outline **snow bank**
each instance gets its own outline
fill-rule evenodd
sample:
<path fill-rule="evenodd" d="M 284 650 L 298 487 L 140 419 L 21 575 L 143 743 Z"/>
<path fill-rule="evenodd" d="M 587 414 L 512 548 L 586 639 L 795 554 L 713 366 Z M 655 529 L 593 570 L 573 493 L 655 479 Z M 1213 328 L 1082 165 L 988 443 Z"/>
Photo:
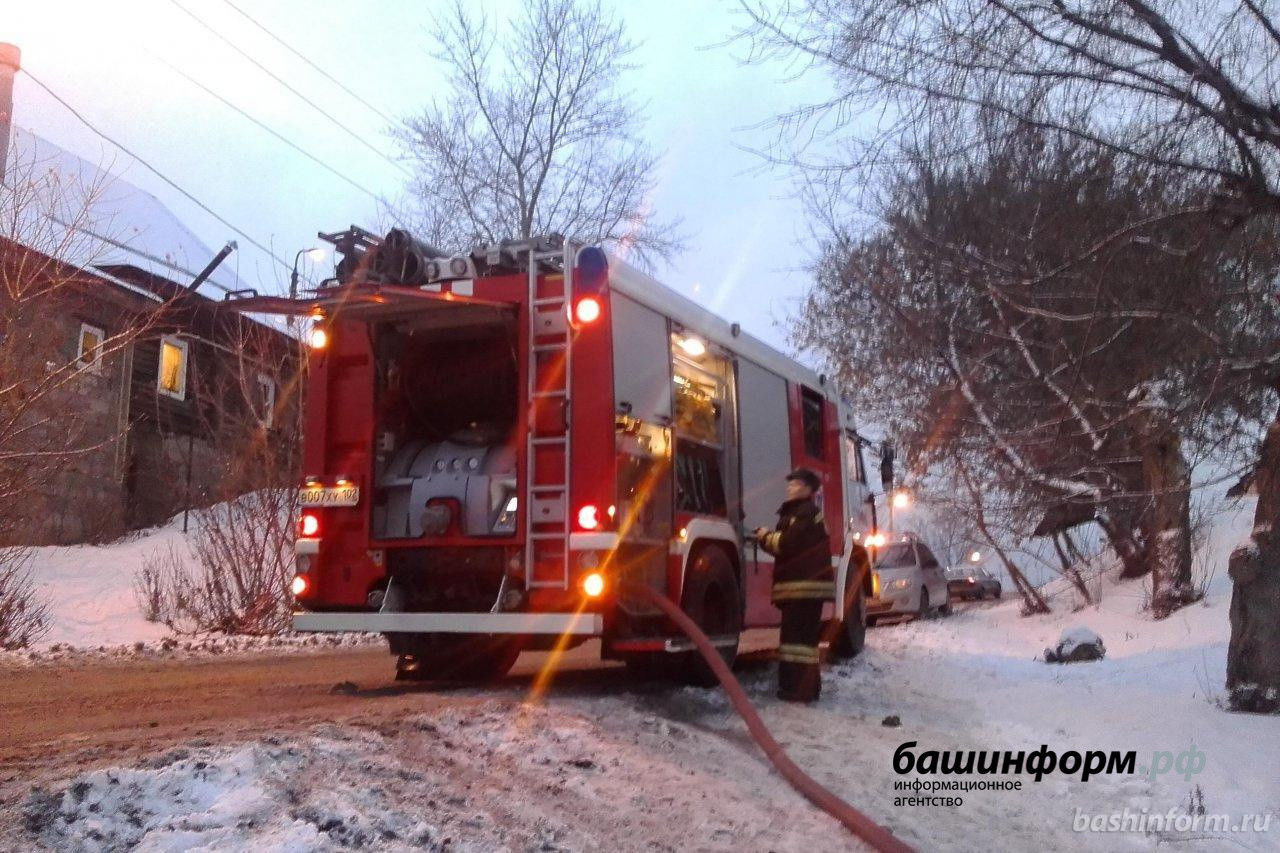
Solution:
<path fill-rule="evenodd" d="M 164 626 L 146 622 L 140 613 L 133 589 L 134 576 L 147 558 L 173 547 L 186 554 L 187 540 L 178 515 L 166 525 L 137 533 L 107 545 L 54 546 L 34 548 L 28 565 L 38 594 L 49 605 L 51 629 L 39 642 L 41 649 L 56 645 L 87 647 L 133 645 L 138 642 L 158 643 L 171 633 Z"/>
<path fill-rule="evenodd" d="M 25 841 L 32 837 L 50 849 L 103 850 L 327 850 L 338 849 L 474 851 L 699 850 L 773 850 L 785 853 L 848 848 L 847 835 L 829 818 L 811 808 L 763 765 L 759 755 L 712 733 L 675 722 L 662 724 L 615 698 L 548 708 L 510 700 L 476 702 L 441 712 L 344 725 L 328 724 L 235 746 L 181 748 L 139 767 L 97 770 L 31 793 L 24 804 Z"/>
<path fill-rule="evenodd" d="M 870 630 L 865 658 L 837 669 L 828 684 L 834 707 L 818 712 L 853 714 L 871 721 L 893 713 L 901 717 L 902 729 L 871 730 L 873 762 L 848 764 L 849 756 L 824 761 L 835 789 L 861 803 L 881 799 L 894 778 L 887 763 L 897 745 L 915 739 L 919 750 L 940 749 L 1065 750 L 1137 751 L 1137 774 L 1097 776 L 1087 782 L 1056 776 L 1026 782 L 1020 795 L 966 794 L 963 808 L 929 812 L 936 828 L 914 828 L 913 842 L 925 849 L 973 849 L 975 839 L 999 834 L 1006 849 L 1148 849 L 1176 841 L 1181 849 L 1280 850 L 1280 789 L 1275 768 L 1280 766 L 1280 719 L 1223 711 L 1231 584 L 1225 568 L 1229 553 L 1250 536 L 1255 500 L 1245 499 L 1222 506 L 1195 559 L 1210 572 L 1204 599 L 1157 622 L 1145 609 L 1150 587 L 1141 580 L 1119 581 L 1113 572 L 1099 577 L 1097 603 L 1074 612 L 1068 606 L 1046 615 L 1023 617 L 1015 594 L 996 604 L 959 605 L 955 616 Z M 1271 833 L 1204 836 L 1190 839 L 1165 835 L 1075 833 L 1071 819 L 1076 807 L 1088 814 L 1108 814 L 1126 809 L 1184 813 L 1201 797 L 1208 813 L 1276 814 Z M 1106 640 L 1107 658 L 1079 666 L 1045 667 L 1039 654 L 1064 632 L 1083 623 Z M 1178 755 L 1191 749 L 1204 755 L 1204 769 L 1193 775 L 1154 771 L 1160 754 Z M 875 781 L 841 785 L 838 777 L 865 774 Z"/>
<path fill-rule="evenodd" d="M 171 548 L 181 555 L 188 554 L 188 544 L 197 527 L 197 513 L 189 515 L 189 533 L 182 533 L 182 515 L 175 516 L 167 524 L 135 533 L 106 545 L 54 546 L 31 548 L 28 566 L 37 596 L 49 606 L 50 630 L 26 651 L 0 653 L 0 660 L 12 662 L 56 660 L 70 656 L 132 656 L 217 655 L 260 652 L 274 649 L 342 646 L 373 642 L 367 635 L 288 635 L 276 637 L 205 635 L 199 636 L 175 635 L 165 626 L 144 620 L 134 590 L 134 578 L 146 559 L 168 553 Z"/>

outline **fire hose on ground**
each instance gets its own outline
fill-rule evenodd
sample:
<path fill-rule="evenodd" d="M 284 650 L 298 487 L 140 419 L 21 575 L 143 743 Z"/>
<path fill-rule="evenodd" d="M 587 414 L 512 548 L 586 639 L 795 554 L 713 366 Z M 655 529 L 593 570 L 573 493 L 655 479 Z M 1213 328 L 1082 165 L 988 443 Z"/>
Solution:
<path fill-rule="evenodd" d="M 689 616 L 667 598 L 648 586 L 628 582 L 622 585 L 626 592 L 637 596 L 660 608 L 691 640 L 721 684 L 734 708 L 745 723 L 751 735 L 773 765 L 795 790 L 838 821 L 848 830 L 875 849 L 884 853 L 910 853 L 910 847 L 817 782 L 792 761 L 767 729 L 742 687 L 710 640 Z"/>

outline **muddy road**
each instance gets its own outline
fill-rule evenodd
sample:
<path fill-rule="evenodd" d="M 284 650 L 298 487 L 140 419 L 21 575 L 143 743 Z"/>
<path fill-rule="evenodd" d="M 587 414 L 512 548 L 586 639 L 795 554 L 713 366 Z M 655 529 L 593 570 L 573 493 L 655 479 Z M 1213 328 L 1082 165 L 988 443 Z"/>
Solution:
<path fill-rule="evenodd" d="M 661 690 L 662 685 L 638 685 L 621 665 L 600 660 L 598 640 L 564 652 L 553 665 L 547 652 L 524 652 L 509 676 L 490 686 L 395 682 L 393 659 L 382 644 L 323 652 L 287 652 L 223 658 L 103 661 L 90 659 L 37 666 L 0 667 L 0 806 L 34 784 L 109 762 L 126 762 L 164 749 L 175 743 L 233 741 L 265 733 L 295 730 L 313 722 L 376 721 L 457 708 L 497 698 L 519 702 L 537 690 L 595 694 L 624 693 L 632 689 Z M 744 649 L 762 649 L 773 639 L 766 631 L 744 640 Z M 549 668 L 555 673 L 545 685 L 539 674 Z M 355 691 L 336 689 L 344 681 L 355 685 Z"/>
<path fill-rule="evenodd" d="M 394 682 L 394 660 L 382 645 L 322 652 L 298 652 L 218 659 L 60 662 L 51 666 L 0 668 L 0 774 L 48 769 L 50 764 L 85 764 L 89 756 L 117 757 L 161 748 L 172 742 L 201 738 L 217 741 L 320 721 L 335 721 L 355 717 L 427 712 L 444 704 L 463 703 L 496 693 L 509 698 L 531 688 L 535 678 L 547 662 L 547 653 L 524 653 L 508 678 L 488 688 Z M 604 687 L 626 675 L 620 667 L 600 661 L 598 645 L 592 642 L 563 654 L 555 680 L 581 685 L 587 672 Z M 356 685 L 355 693 L 334 690 L 341 681 Z"/>

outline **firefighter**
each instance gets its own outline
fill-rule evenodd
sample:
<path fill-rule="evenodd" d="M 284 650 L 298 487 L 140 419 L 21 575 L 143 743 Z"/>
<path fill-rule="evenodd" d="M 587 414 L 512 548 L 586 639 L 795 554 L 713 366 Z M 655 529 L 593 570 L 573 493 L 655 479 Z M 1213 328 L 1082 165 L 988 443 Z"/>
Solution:
<path fill-rule="evenodd" d="M 813 499 L 822 483 L 813 471 L 801 467 L 787 475 L 787 499 L 778 510 L 779 518 L 776 529 L 758 528 L 755 533 L 761 547 L 776 558 L 771 600 L 782 612 L 778 697 L 786 701 L 809 702 L 818 700 L 820 690 L 819 645 L 823 605 L 834 598 L 834 581 L 829 538 L 821 511 Z"/>

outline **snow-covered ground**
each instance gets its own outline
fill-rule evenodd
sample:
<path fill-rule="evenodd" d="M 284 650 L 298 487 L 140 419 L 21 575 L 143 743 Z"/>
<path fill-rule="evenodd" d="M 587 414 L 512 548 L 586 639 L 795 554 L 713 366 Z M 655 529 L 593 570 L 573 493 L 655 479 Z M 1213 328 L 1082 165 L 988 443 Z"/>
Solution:
<path fill-rule="evenodd" d="M 191 534 L 183 533 L 181 514 L 161 526 L 137 532 L 106 545 L 52 546 L 31 548 L 26 562 L 37 598 L 49 609 L 49 629 L 27 650 L 0 653 L 0 662 L 47 662 L 73 657 L 162 657 L 200 655 L 250 654 L 291 648 L 316 649 L 367 643 L 382 639 L 350 634 L 264 637 L 176 634 L 164 625 L 144 620 L 134 589 L 134 577 L 147 560 L 174 552 L 185 557 L 199 516 L 193 513 L 188 522 Z"/>
<path fill-rule="evenodd" d="M 28 565 L 39 598 L 47 604 L 50 612 L 50 630 L 39 640 L 39 646 L 69 645 L 79 648 L 132 645 L 137 642 L 158 643 L 170 634 L 164 626 L 146 622 L 141 615 L 133 589 L 134 575 L 150 556 L 167 552 L 170 547 L 186 549 L 180 515 L 164 526 L 142 531 L 111 544 L 62 547 L 49 546 L 32 549 Z"/>
<path fill-rule="evenodd" d="M 1144 850 L 1169 845 L 1192 850 L 1276 850 L 1280 842 L 1280 718 L 1228 714 L 1219 707 L 1229 632 L 1226 557 L 1249 534 L 1253 502 L 1245 500 L 1218 516 L 1198 560 L 1214 570 L 1203 601 L 1156 623 L 1143 613 L 1143 583 L 1100 578 L 1095 606 L 1024 619 L 1013 596 L 998 604 L 962 605 L 953 617 L 875 628 L 862 658 L 826 670 L 822 703 L 807 708 L 774 700 L 772 666 L 747 668 L 742 677 L 768 724 L 802 768 L 912 845 L 925 850 Z M 95 771 L 34 793 L 26 805 L 27 826 L 52 848 L 110 849 L 137 843 L 149 850 L 212 848 L 304 850 L 355 846 L 382 849 L 839 849 L 851 843 L 836 824 L 788 789 L 767 764 L 718 690 L 616 686 L 611 689 L 553 688 L 540 703 L 528 703 L 521 684 L 457 694 L 479 702 L 464 710 L 369 723 L 325 724 L 245 743 L 192 747 L 156 757 L 143 766 Z M 924 779 L 1021 780 L 1021 790 L 962 792 L 963 805 L 896 805 L 894 799 L 920 795 L 893 786 L 918 777 L 894 772 L 894 751 L 910 740 L 924 750 L 1137 751 L 1136 774 L 1018 776 L 920 776 Z M 1201 808 L 1208 814 L 1271 814 L 1270 832 L 1080 832 L 1075 825 L 1101 815 L 1184 814 Z M 1102 636 L 1108 653 L 1103 661 L 1065 665 L 1044 664 L 1040 654 L 1073 626 L 1086 626 Z M 75 629 L 82 642 L 100 625 L 129 623 L 124 603 L 98 603 L 98 615 Z M 99 559 L 89 548 L 78 560 L 81 567 Z M 1182 754 L 1202 756 L 1190 764 L 1172 764 Z"/>

